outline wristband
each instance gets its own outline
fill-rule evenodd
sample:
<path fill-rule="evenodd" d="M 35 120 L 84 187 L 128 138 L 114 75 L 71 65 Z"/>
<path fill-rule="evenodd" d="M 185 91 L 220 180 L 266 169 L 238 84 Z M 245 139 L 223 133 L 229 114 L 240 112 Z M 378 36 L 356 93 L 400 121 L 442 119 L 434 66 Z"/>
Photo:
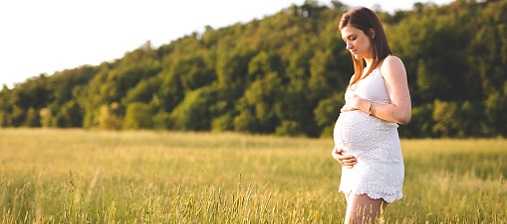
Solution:
<path fill-rule="evenodd" d="M 371 113 L 372 103 L 370 102 L 368 102 L 368 106 L 365 112 L 369 115 L 371 115 Z"/>

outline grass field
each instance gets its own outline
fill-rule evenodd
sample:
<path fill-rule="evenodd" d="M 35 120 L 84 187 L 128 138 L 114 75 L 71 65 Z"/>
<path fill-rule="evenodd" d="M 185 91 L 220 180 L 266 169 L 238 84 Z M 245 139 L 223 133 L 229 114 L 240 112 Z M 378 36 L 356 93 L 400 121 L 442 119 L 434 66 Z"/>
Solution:
<path fill-rule="evenodd" d="M 285 138 L 269 136 L 256 136 L 228 133 L 190 133 L 137 131 L 111 132 L 78 130 L 0 129 L 0 223 L 7 223 L 342 223 L 345 203 L 343 196 L 337 190 L 340 170 L 330 156 L 332 139 Z M 503 139 L 474 140 L 402 140 L 406 171 L 403 199 L 388 206 L 383 219 L 387 223 L 507 223 L 507 140 Z"/>

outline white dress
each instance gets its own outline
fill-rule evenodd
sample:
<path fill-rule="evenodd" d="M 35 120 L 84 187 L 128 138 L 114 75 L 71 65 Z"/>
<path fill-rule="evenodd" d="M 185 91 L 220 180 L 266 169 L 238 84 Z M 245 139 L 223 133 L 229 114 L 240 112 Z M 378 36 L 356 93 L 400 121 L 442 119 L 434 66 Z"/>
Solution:
<path fill-rule="evenodd" d="M 343 149 L 345 153 L 354 155 L 357 159 L 357 163 L 351 168 L 342 167 L 342 171 L 339 190 L 347 195 L 352 194 L 367 194 L 370 198 L 377 199 L 381 198 L 390 203 L 403 197 L 402 189 L 404 178 L 404 166 L 399 137 L 397 128 L 398 124 L 384 121 L 358 110 L 341 113 L 335 124 L 333 136 L 335 147 L 339 147 Z M 349 101 L 354 94 L 375 103 L 390 103 L 389 95 L 379 68 L 378 68 L 365 78 L 357 82 L 346 91 L 345 96 L 345 102 Z"/>

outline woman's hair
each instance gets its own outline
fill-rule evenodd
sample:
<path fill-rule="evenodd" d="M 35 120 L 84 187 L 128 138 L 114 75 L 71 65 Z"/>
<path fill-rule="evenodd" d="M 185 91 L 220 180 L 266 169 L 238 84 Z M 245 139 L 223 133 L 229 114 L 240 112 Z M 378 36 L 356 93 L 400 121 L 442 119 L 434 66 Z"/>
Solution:
<path fill-rule="evenodd" d="M 372 66 L 369 69 L 365 77 L 371 73 L 380 63 L 382 60 L 392 53 L 388 45 L 387 39 L 381 23 L 377 16 L 373 11 L 369 9 L 364 7 L 354 8 L 349 10 L 341 16 L 339 23 L 339 27 L 340 31 L 344 27 L 349 25 L 358 29 L 365 33 L 371 41 L 373 52 L 374 58 Z M 351 85 L 358 81 L 361 77 L 363 72 L 364 65 L 362 59 L 355 59 L 351 53 L 351 57 L 354 65 L 354 74 L 349 85 Z M 371 28 L 374 32 L 372 35 Z"/>

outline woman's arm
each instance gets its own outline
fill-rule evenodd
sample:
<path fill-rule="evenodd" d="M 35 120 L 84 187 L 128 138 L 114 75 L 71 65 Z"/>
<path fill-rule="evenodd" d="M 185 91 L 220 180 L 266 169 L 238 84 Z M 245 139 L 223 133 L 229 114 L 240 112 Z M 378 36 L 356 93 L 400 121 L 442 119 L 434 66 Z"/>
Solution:
<path fill-rule="evenodd" d="M 389 56 L 385 58 L 380 69 L 385 81 L 388 92 L 391 102 L 390 104 L 371 104 L 372 107 L 370 111 L 372 115 L 381 119 L 398 123 L 405 124 L 409 122 L 411 118 L 411 102 L 406 71 L 402 61 L 397 56 Z"/>
<path fill-rule="evenodd" d="M 403 62 L 397 56 L 387 56 L 384 60 L 381 66 L 381 74 L 383 75 L 391 102 L 390 104 L 382 104 L 372 103 L 364 99 L 359 98 L 358 96 L 354 96 L 351 105 L 342 109 L 342 111 L 346 111 L 356 109 L 363 111 L 383 120 L 394 122 L 401 124 L 405 124 L 409 122 L 411 118 L 411 103 L 406 72 Z"/>

